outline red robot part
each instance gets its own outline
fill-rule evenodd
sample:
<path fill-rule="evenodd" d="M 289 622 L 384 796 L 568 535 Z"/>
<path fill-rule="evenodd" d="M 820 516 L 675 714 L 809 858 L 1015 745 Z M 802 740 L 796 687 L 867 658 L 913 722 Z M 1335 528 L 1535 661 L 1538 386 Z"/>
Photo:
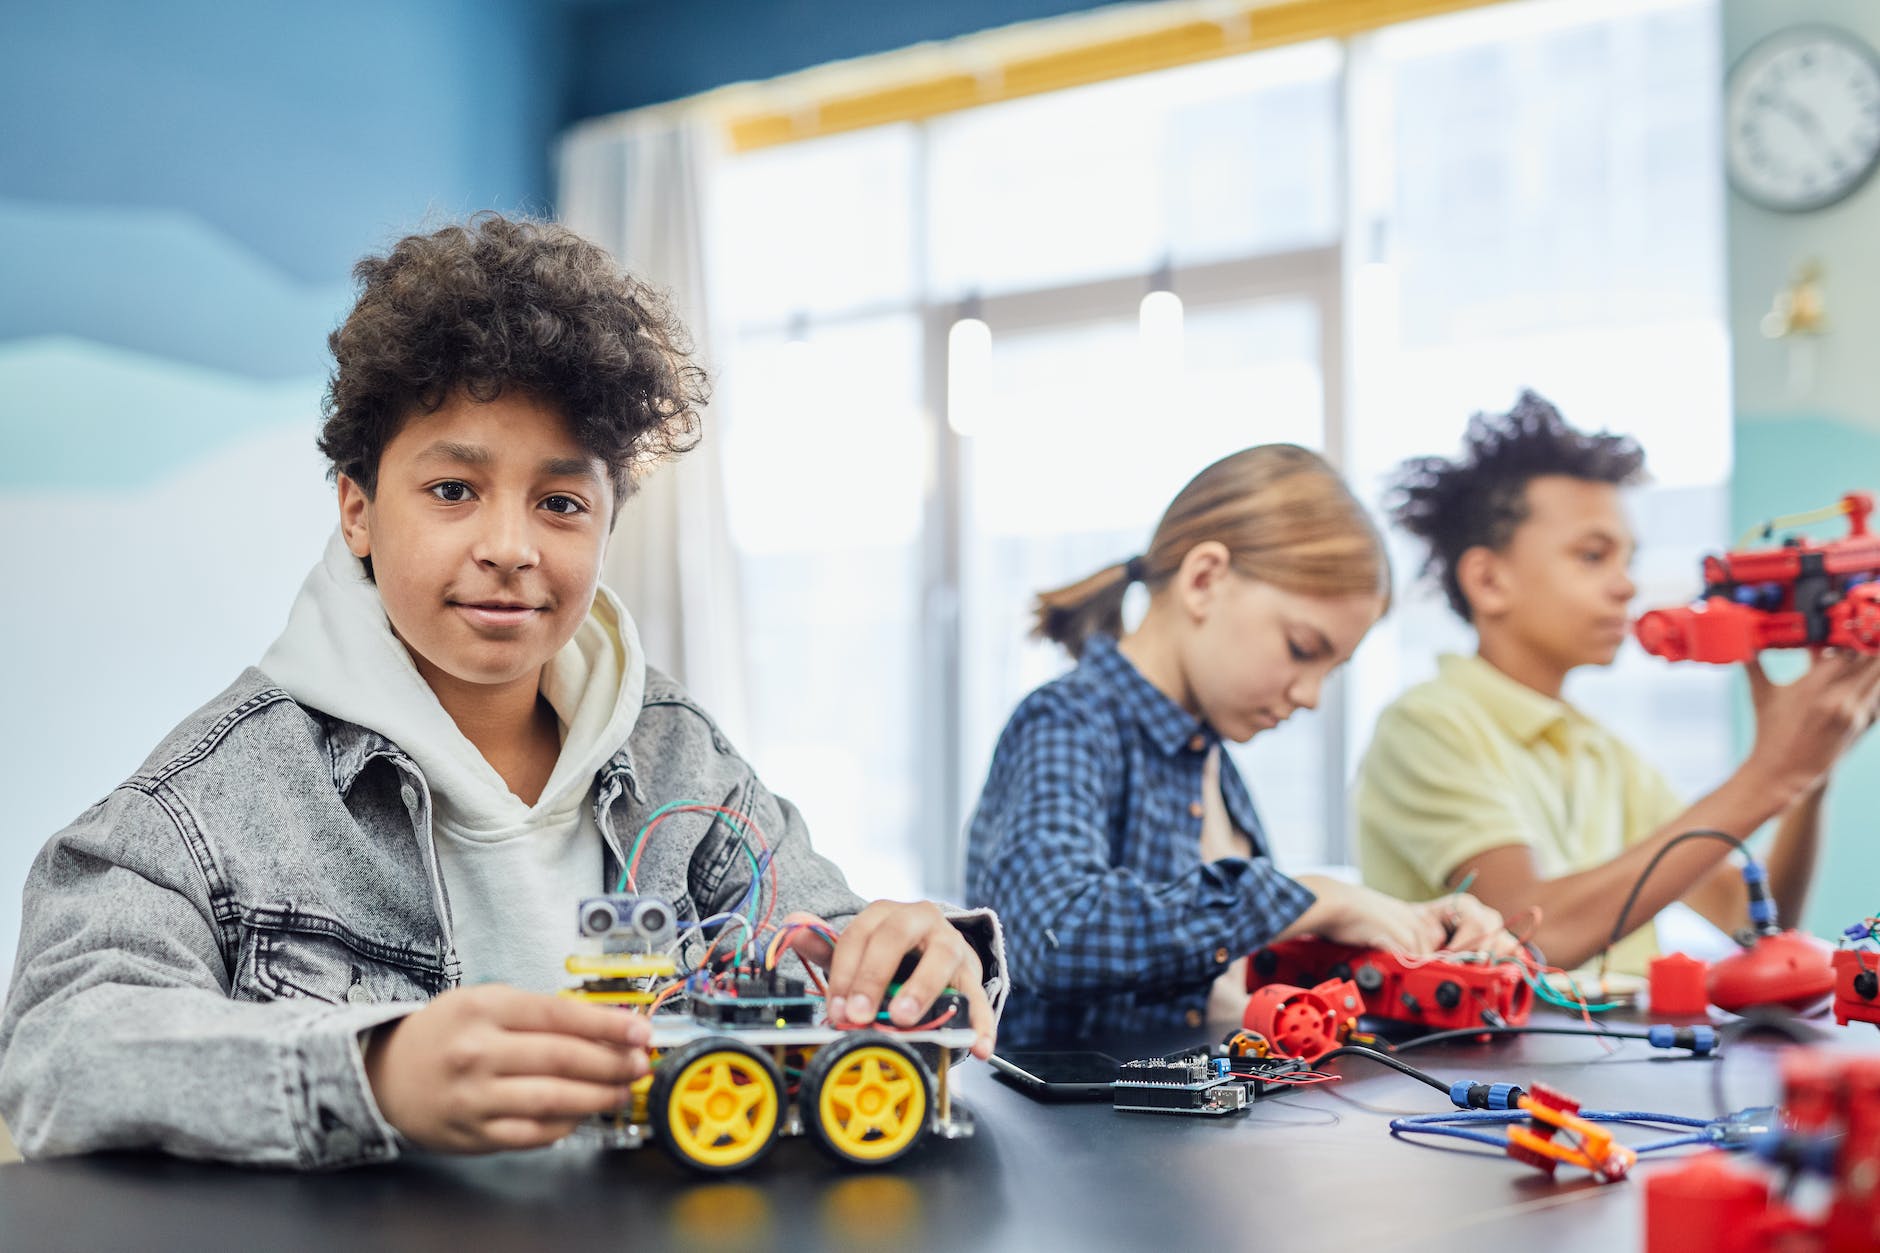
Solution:
<path fill-rule="evenodd" d="M 1785 1006 L 1799 1011 L 1812 1008 L 1835 989 L 1835 975 L 1826 943 L 1794 930 L 1759 937 L 1753 945 L 1712 965 L 1708 983 L 1710 1002 L 1726 1012 L 1739 1013 L 1756 1006 Z"/>
<path fill-rule="evenodd" d="M 1707 980 L 1709 967 L 1707 963 L 1680 952 L 1661 956 L 1651 961 L 1648 968 L 1650 1009 L 1655 1016 L 1689 1016 L 1706 1014 L 1709 1003 Z"/>
<path fill-rule="evenodd" d="M 1790 1054 L 1783 1063 L 1785 1129 L 1757 1149 L 1758 1156 L 1827 1178 L 1832 1190 L 1826 1205 L 1811 1217 L 1772 1197 L 1766 1177 L 1724 1162 L 1721 1154 L 1706 1154 L 1669 1171 L 1655 1172 L 1647 1182 L 1646 1223 L 1648 1253 L 1678 1253 L 1697 1249 L 1725 1253 L 1848 1253 L 1880 1247 L 1880 1088 L 1880 1057 L 1845 1055 L 1810 1048 Z"/>
<path fill-rule="evenodd" d="M 1356 985 L 1350 981 L 1328 980 L 1310 989 L 1272 983 L 1254 992 L 1243 1015 L 1244 1028 L 1265 1038 L 1277 1054 L 1313 1062 L 1348 1039 L 1364 1011 L 1364 1003 Z"/>
<path fill-rule="evenodd" d="M 1735 1167 L 1723 1151 L 1707 1152 L 1674 1169 L 1657 1170 L 1646 1178 L 1646 1247 L 1649 1253 L 1680 1253 L 1702 1250 L 1706 1253 L 1759 1253 L 1769 1247 L 1768 1227 L 1772 1214 L 1769 1185 L 1763 1178 Z"/>
<path fill-rule="evenodd" d="M 1487 1025 L 1497 1020 L 1518 1026 L 1529 1020 L 1534 995 L 1519 965 L 1406 958 L 1381 950 L 1340 944 L 1312 937 L 1276 942 L 1252 954 L 1247 964 L 1247 986 L 1255 992 L 1269 985 L 1312 986 L 1328 979 L 1349 979 L 1356 983 L 1371 1017 L 1414 1023 L 1434 1031 Z"/>
<path fill-rule="evenodd" d="M 1851 1021 L 1860 1021 L 1880 1025 L 1880 955 L 1849 949 L 1835 951 L 1832 960 L 1834 981 L 1832 1009 L 1837 1024 L 1845 1025 Z"/>
<path fill-rule="evenodd" d="M 1764 649 L 1827 646 L 1880 654 L 1880 537 L 1869 532 L 1868 519 L 1875 506 L 1871 492 L 1851 492 L 1844 496 L 1837 510 L 1849 518 L 1849 533 L 1841 539 L 1821 543 L 1795 536 L 1778 548 L 1708 556 L 1704 562 L 1705 596 L 1695 605 L 1651 611 L 1639 617 L 1634 634 L 1646 651 L 1673 661 L 1693 660 L 1721 664 L 1748 661 Z"/>

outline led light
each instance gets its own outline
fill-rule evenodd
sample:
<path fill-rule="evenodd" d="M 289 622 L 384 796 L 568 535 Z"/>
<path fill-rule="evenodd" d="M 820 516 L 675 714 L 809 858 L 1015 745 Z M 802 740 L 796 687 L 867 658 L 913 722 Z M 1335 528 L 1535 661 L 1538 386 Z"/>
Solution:
<path fill-rule="evenodd" d="M 969 436 L 977 433 L 984 421 L 990 397 L 990 370 L 991 334 L 988 324 L 977 318 L 963 318 L 952 325 L 948 337 L 947 422 L 956 435 Z"/>
<path fill-rule="evenodd" d="M 1139 329 L 1145 368 L 1149 374 L 1151 388 L 1155 389 L 1179 376 L 1184 364 L 1183 305 L 1181 299 L 1172 290 L 1156 290 L 1145 295 L 1139 304 Z"/>

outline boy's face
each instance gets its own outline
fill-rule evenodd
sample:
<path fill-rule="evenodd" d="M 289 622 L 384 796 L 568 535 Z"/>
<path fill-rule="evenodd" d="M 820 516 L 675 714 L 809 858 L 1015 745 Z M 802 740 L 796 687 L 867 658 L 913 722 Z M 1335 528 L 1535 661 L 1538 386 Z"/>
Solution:
<path fill-rule="evenodd" d="M 571 638 L 592 607 L 613 509 L 613 490 L 603 462 L 580 446 L 559 411 L 526 394 L 510 391 L 486 403 L 459 392 L 434 413 L 412 416 L 382 451 L 373 498 L 343 474 L 338 481 L 343 531 L 349 550 L 370 562 L 393 629 L 434 689 L 444 680 L 484 686 L 538 681 L 541 667 Z"/>
<path fill-rule="evenodd" d="M 1617 486 L 1560 476 L 1546 476 L 1532 480 L 1525 491 L 1529 514 L 1503 551 L 1486 554 L 1468 592 L 1478 632 L 1498 632 L 1563 672 L 1582 665 L 1611 663 L 1628 632 L 1628 606 L 1636 591 L 1629 568 L 1636 545 Z"/>

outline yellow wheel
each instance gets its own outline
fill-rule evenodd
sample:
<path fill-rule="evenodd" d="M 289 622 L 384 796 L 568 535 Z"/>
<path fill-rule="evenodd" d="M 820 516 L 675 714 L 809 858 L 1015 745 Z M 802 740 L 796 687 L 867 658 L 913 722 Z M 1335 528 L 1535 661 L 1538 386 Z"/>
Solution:
<path fill-rule="evenodd" d="M 862 1032 L 822 1047 L 811 1059 L 803 1077 L 799 1100 L 804 1123 L 817 1143 L 839 1160 L 864 1165 L 881 1165 L 899 1158 L 918 1144 L 927 1132 L 934 1082 L 929 1071 L 911 1047 L 880 1032 Z"/>
<path fill-rule="evenodd" d="M 776 1065 L 767 1055 L 744 1043 L 720 1037 L 699 1040 L 667 1052 L 660 1058 L 648 1100 L 648 1113 L 655 1133 L 679 1161 L 706 1172 L 727 1172 L 741 1169 L 759 1159 L 772 1145 L 779 1130 L 782 1083 Z"/>

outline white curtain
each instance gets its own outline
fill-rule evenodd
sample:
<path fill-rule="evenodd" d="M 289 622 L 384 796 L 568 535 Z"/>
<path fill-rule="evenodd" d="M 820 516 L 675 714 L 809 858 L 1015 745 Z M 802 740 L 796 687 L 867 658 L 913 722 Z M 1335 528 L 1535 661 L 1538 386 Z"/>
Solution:
<path fill-rule="evenodd" d="M 610 543 L 602 575 L 635 617 L 649 663 L 677 677 L 734 739 L 742 739 L 747 722 L 737 571 L 729 536 L 718 428 L 724 415 L 714 406 L 705 410 L 702 442 L 691 452 L 650 472 L 626 506 Z M 568 227 L 606 248 L 632 272 L 668 292 L 694 343 L 698 362 L 714 374 L 705 249 L 705 191 L 718 140 L 716 127 L 667 108 L 609 119 L 579 128 L 564 139 L 559 152 L 559 217 Z"/>

